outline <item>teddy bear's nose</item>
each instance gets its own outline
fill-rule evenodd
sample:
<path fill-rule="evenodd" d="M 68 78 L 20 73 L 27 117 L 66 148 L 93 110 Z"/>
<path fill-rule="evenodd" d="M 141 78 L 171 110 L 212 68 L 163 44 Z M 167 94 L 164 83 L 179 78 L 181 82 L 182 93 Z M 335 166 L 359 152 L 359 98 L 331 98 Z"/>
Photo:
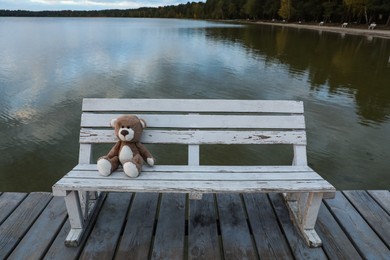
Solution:
<path fill-rule="evenodd" d="M 129 134 L 130 133 L 126 130 L 123 130 L 119 133 L 121 133 L 121 135 L 125 136 Z"/>

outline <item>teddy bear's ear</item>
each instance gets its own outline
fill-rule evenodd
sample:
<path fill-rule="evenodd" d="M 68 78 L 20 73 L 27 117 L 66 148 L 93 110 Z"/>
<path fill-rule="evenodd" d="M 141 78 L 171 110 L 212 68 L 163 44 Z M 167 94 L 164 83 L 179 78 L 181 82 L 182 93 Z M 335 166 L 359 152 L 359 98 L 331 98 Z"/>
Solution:
<path fill-rule="evenodd" d="M 114 119 L 112 119 L 110 123 L 110 126 L 114 128 L 115 128 L 115 124 L 117 120 L 116 118 Z"/>
<path fill-rule="evenodd" d="M 146 128 L 146 122 L 142 119 L 140 119 L 140 121 L 142 128 Z"/>

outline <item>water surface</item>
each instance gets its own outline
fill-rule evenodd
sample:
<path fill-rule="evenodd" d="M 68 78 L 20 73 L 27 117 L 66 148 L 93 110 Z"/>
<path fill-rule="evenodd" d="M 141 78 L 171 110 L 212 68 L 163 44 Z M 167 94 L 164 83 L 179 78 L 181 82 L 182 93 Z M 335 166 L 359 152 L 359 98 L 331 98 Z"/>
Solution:
<path fill-rule="evenodd" d="M 310 166 L 339 189 L 388 189 L 390 185 L 389 167 L 390 149 L 390 40 L 278 27 L 264 25 L 248 26 L 201 21 L 161 19 L 69 18 L 0 18 L 0 191 L 49 191 L 53 183 L 77 164 L 81 100 L 86 97 L 147 98 L 277 99 L 304 100 L 308 135 L 308 158 Z M 200 162 L 209 164 L 256 163 L 276 164 L 291 162 L 291 148 L 279 147 L 205 147 L 201 148 L 205 153 Z M 151 147 L 160 164 L 180 162 L 186 159 L 184 147 Z M 107 152 L 107 146 L 96 150 L 97 156 Z M 168 150 L 177 152 L 169 155 Z"/>

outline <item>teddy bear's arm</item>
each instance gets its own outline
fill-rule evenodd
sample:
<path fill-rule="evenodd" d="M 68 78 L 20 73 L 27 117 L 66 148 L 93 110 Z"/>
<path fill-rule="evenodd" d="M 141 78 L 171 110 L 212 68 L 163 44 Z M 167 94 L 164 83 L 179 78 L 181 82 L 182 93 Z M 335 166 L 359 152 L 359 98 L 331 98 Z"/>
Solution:
<path fill-rule="evenodd" d="M 114 156 L 118 156 L 119 154 L 120 146 L 121 142 L 119 140 L 112 148 L 107 155 L 107 157 L 111 158 L 110 159 L 114 157 Z"/>
<path fill-rule="evenodd" d="M 142 143 L 141 144 L 140 142 L 136 143 L 136 147 L 137 146 L 140 153 L 144 160 L 151 166 L 153 166 L 155 161 L 152 155 L 148 150 Z"/>

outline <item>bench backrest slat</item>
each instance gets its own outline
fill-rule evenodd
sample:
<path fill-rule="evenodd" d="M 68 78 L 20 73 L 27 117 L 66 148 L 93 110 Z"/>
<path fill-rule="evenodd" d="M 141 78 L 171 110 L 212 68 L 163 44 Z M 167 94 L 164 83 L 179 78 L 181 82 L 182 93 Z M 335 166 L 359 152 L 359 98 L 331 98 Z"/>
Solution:
<path fill-rule="evenodd" d="M 142 114 L 137 114 L 138 116 L 146 121 L 148 128 L 225 128 L 278 129 L 305 129 L 305 124 L 303 115 L 282 115 L 278 116 L 266 115 L 182 115 L 168 115 L 162 114 L 158 115 Z M 124 114 L 98 114 L 84 113 L 82 117 L 81 127 L 109 127 L 111 120 Z"/>
<path fill-rule="evenodd" d="M 83 111 L 98 111 L 109 112 L 122 111 L 145 112 L 151 112 L 155 111 L 164 112 L 194 112 L 198 113 L 203 112 L 233 112 L 274 113 L 303 113 L 303 103 L 300 101 L 256 100 L 222 100 L 210 99 L 206 100 L 186 99 L 133 99 L 96 99 L 91 98 L 83 100 Z"/>
<path fill-rule="evenodd" d="M 209 130 L 203 131 L 187 130 L 172 130 L 168 131 L 164 130 L 149 130 L 145 129 L 142 138 L 142 143 L 167 144 L 295 144 L 306 145 L 306 137 L 305 132 L 301 130 L 293 131 L 286 133 L 282 131 L 216 131 Z M 112 130 L 88 129 L 86 128 L 81 130 L 80 139 L 80 143 L 113 143 L 117 141 Z"/>

